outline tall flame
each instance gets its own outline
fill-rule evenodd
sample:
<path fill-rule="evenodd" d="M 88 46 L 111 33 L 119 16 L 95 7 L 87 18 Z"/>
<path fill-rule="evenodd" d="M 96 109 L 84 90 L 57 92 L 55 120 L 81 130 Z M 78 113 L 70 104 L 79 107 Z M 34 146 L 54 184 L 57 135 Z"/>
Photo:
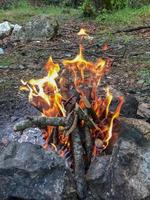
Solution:
<path fill-rule="evenodd" d="M 45 66 L 45 68 L 48 74 L 44 77 L 41 79 L 31 79 L 31 80 L 27 82 L 21 81 L 23 85 L 20 89 L 23 90 L 28 90 L 29 92 L 29 101 L 41 112 L 43 116 L 51 117 L 55 117 L 59 115 L 62 116 L 66 116 L 64 107 L 62 103 L 62 97 L 57 86 L 56 79 L 58 77 L 58 73 L 60 70 L 60 69 L 59 65 L 54 63 L 52 59 L 52 57 L 51 56 Z M 44 137 L 46 140 L 45 148 L 46 147 L 48 146 L 49 139 L 51 135 L 53 128 L 54 127 L 48 126 Z"/>
<path fill-rule="evenodd" d="M 109 68 L 111 64 L 111 59 L 100 58 L 95 62 L 87 61 L 84 56 L 84 49 L 81 43 L 79 47 L 79 52 L 76 57 L 72 60 L 63 60 L 63 64 L 66 70 L 71 73 L 74 87 L 78 93 L 80 97 L 79 104 L 82 109 L 87 109 L 87 105 L 84 101 L 85 98 L 89 100 L 90 108 L 94 111 L 95 115 L 95 122 L 98 128 L 91 128 L 91 136 L 96 142 L 94 143 L 101 145 L 104 150 L 108 145 L 113 133 L 113 128 L 114 120 L 118 118 L 120 113 L 121 108 L 124 102 L 123 97 L 119 97 L 120 101 L 114 113 L 110 112 L 110 105 L 113 97 L 108 86 L 105 90 L 105 97 L 99 97 L 98 92 L 97 92 L 102 78 Z M 56 80 L 59 77 L 58 74 L 60 70 L 59 64 L 54 64 L 51 56 L 45 66 L 45 70 L 47 71 L 47 76 L 40 79 L 31 79 L 30 81 L 26 82 L 22 80 L 22 85 L 20 89 L 29 91 L 29 100 L 44 116 L 51 117 L 62 116 L 66 116 L 66 112 L 62 102 L 62 97 L 59 90 L 57 85 Z M 59 130 L 59 142 L 64 146 L 57 148 L 56 144 L 52 144 L 52 148 L 58 151 L 60 155 L 64 157 L 67 153 L 66 149 L 70 149 L 70 141 L 69 136 L 65 136 L 62 131 Z M 46 139 L 45 147 L 47 147 L 54 127 L 49 126 L 45 128 L 44 135 L 45 141 Z M 81 29 L 78 34 L 80 38 L 80 42 L 82 43 L 83 39 L 88 36 L 85 29 Z M 93 155 L 97 155 L 97 149 L 96 144 L 93 149 Z M 107 50 L 107 45 L 103 46 L 103 50 Z M 83 120 L 81 124 L 85 124 Z M 60 78 L 63 80 L 64 76 Z M 65 80 L 66 83 L 69 80 Z"/>

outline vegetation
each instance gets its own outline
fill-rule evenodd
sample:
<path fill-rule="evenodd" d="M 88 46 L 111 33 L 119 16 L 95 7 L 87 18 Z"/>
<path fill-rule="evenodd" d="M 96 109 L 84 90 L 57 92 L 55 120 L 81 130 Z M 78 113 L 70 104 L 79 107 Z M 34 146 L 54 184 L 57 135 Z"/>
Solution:
<path fill-rule="evenodd" d="M 27 21 L 32 17 L 36 15 L 40 15 L 43 14 L 51 16 L 59 16 L 64 15 L 62 16 L 69 15 L 67 14 L 74 16 L 75 14 L 76 16 L 78 12 L 79 14 L 78 10 L 71 8 L 70 7 L 69 12 L 66 12 L 64 8 L 65 7 L 60 7 L 52 5 L 46 6 L 41 6 L 39 7 L 33 6 L 30 4 L 29 4 L 27 0 L 24 0 L 20 1 L 16 4 L 10 5 L 12 6 L 8 8 L 10 9 L 0 9 L 0 22 L 6 20 L 18 23 L 23 23 Z"/>
<path fill-rule="evenodd" d="M 136 9 L 127 7 L 123 9 L 117 10 L 110 12 L 109 12 L 106 10 L 105 10 L 97 16 L 96 20 L 98 21 L 96 22 L 100 22 L 106 25 L 106 26 L 110 26 L 110 25 L 115 27 L 122 26 L 129 26 L 133 24 L 136 24 L 141 25 L 144 21 L 144 19 L 150 19 L 150 5 L 146 6 L 145 6 Z"/>
<path fill-rule="evenodd" d="M 149 5 L 138 8 L 132 8 L 134 4 L 138 5 L 137 7 L 142 3 L 146 5 L 149 0 L 93 0 L 63 0 L 63 5 L 61 0 L 17 0 L 19 1 L 13 0 L 0 0 L 0 5 L 2 5 L 0 11 L 0 21 L 8 20 L 13 22 L 22 23 L 28 21 L 32 16 L 44 14 L 54 16 L 63 16 L 67 15 L 87 17 L 95 17 L 96 21 L 99 22 L 107 27 L 112 26 L 120 26 L 124 25 L 129 26 L 136 23 L 141 24 L 143 23 L 145 18 L 150 20 L 150 3 Z M 68 6 L 79 7 L 76 9 L 69 7 L 65 7 Z"/>
<path fill-rule="evenodd" d="M 5 68 L 6 67 L 7 67 L 13 63 L 14 61 L 14 57 L 12 56 L 6 55 L 8 56 L 5 55 L 3 56 L 1 56 L 0 59 L 0 66 Z"/>

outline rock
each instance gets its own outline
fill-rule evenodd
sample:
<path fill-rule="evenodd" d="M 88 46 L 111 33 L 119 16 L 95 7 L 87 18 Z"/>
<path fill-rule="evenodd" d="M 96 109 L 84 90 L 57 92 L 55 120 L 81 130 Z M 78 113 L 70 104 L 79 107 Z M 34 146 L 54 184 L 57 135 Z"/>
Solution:
<path fill-rule="evenodd" d="M 9 35 L 10 35 L 11 32 L 14 26 L 10 23 L 6 21 L 2 23 L 0 23 L 0 38 L 3 38 Z"/>
<path fill-rule="evenodd" d="M 23 26 L 20 30 L 15 33 L 13 33 L 12 38 L 17 40 L 30 41 L 37 41 L 47 39 L 52 37 L 57 33 L 59 26 L 57 22 L 54 18 L 46 16 L 36 16 L 29 22 Z"/>
<path fill-rule="evenodd" d="M 21 30 L 22 26 L 21 26 L 17 24 L 15 24 L 13 28 L 13 30 L 12 34 L 14 34 L 19 31 Z"/>
<path fill-rule="evenodd" d="M 59 200 L 64 199 L 62 200 L 68 199 L 77 200 L 76 192 L 75 187 L 74 181 L 70 170 L 65 165 L 64 160 L 55 153 L 46 151 L 41 147 L 37 145 L 34 145 L 30 143 L 22 143 L 12 142 L 14 143 L 9 143 L 7 147 L 1 152 L 0 157 L 0 200 L 13 199 L 24 199 L 29 200 L 27 199 L 42 200 Z"/>
<path fill-rule="evenodd" d="M 137 114 L 142 117 L 148 121 L 149 121 L 150 117 L 150 104 L 146 103 L 141 103 L 138 108 L 138 110 Z"/>
<path fill-rule="evenodd" d="M 121 122 L 120 126 L 120 130 L 121 134 L 119 139 L 114 146 L 113 150 L 112 155 L 106 155 L 98 157 L 92 162 L 87 174 L 87 179 L 91 193 L 93 193 L 95 197 L 94 200 L 146 200 L 150 199 L 150 138 L 150 131 L 149 136 L 145 136 L 146 134 L 144 130 L 150 130 L 150 126 L 147 122 L 146 128 L 142 130 L 136 125 L 132 126 L 132 119 L 131 122 L 127 124 L 125 122 Z M 129 121 L 131 119 L 126 119 Z"/>
<path fill-rule="evenodd" d="M 37 144 L 42 146 L 43 144 L 44 146 L 45 142 L 43 138 L 41 130 L 38 128 L 31 128 L 24 130 L 20 137 L 17 141 L 21 143 L 24 142 L 29 142 L 33 144 Z"/>
<path fill-rule="evenodd" d="M 121 112 L 121 116 L 132 118 L 136 118 L 137 116 L 137 112 L 139 103 L 138 102 L 134 96 L 132 95 L 127 95 L 124 97 L 125 101 L 125 102 L 122 107 Z M 112 101 L 110 108 L 111 110 L 115 110 L 116 106 L 118 102 L 118 100 L 117 96 L 114 95 L 114 99 Z"/>
<path fill-rule="evenodd" d="M 3 55 L 4 53 L 4 52 L 3 48 L 0 48 L 0 55 Z"/>

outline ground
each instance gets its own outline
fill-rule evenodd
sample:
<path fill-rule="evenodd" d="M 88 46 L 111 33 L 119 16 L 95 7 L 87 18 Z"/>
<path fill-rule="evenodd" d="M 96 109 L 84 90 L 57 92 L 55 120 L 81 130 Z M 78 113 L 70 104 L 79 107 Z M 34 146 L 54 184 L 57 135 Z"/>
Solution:
<path fill-rule="evenodd" d="M 19 91 L 20 84 L 20 79 L 27 80 L 34 77 L 34 78 L 41 77 L 45 74 L 44 65 L 50 55 L 52 56 L 55 62 L 59 62 L 61 65 L 61 60 L 65 58 L 73 58 L 76 54 L 78 50 L 78 39 L 76 35 L 80 28 L 86 28 L 94 39 L 86 43 L 85 50 L 86 58 L 93 60 L 99 57 L 109 57 L 114 59 L 112 66 L 108 73 L 104 78 L 102 85 L 108 84 L 117 90 L 121 91 L 124 95 L 128 94 L 132 94 L 137 98 L 140 103 L 145 102 L 150 104 L 150 58 L 149 42 L 150 40 L 150 29 L 143 29 L 135 31 L 118 33 L 115 31 L 127 29 L 132 27 L 145 26 L 149 25 L 149 20 L 148 16 L 142 13 L 142 14 L 138 16 L 139 22 L 133 20 L 132 23 L 128 24 L 128 18 L 127 24 L 123 21 L 117 25 L 117 21 L 115 17 L 116 23 L 111 23 L 108 16 L 106 14 L 102 16 L 97 20 L 84 19 L 71 15 L 71 17 L 64 17 L 64 23 L 60 27 L 59 34 L 49 41 L 38 41 L 22 43 L 22 42 L 13 41 L 8 37 L 0 41 L 1 46 L 6 49 L 6 54 L 0 56 L 0 129 L 2 133 L 8 132 L 12 132 L 10 124 L 15 122 L 18 118 L 37 113 L 30 105 L 27 100 L 27 96 Z M 5 19 L 23 24 L 30 18 L 21 18 L 17 22 L 17 18 L 11 15 L 6 15 Z M 108 43 L 109 49 L 104 54 L 101 50 L 104 43 Z M 4 16 L 0 18 L 3 22 Z M 108 18 L 108 22 L 104 21 Z M 0 137 L 1 138 L 3 134 Z"/>

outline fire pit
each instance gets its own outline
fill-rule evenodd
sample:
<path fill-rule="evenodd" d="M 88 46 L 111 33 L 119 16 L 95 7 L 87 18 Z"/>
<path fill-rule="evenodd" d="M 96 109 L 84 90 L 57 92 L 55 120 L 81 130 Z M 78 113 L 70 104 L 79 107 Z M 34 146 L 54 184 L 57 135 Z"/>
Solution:
<path fill-rule="evenodd" d="M 86 30 L 82 29 L 78 32 L 79 42 L 79 52 L 73 60 L 62 60 L 63 67 L 62 68 L 50 57 L 46 63 L 45 68 L 47 75 L 41 79 L 21 80 L 22 85 L 19 89 L 28 93 L 29 101 L 41 114 L 41 116 L 30 116 L 23 120 L 16 123 L 14 127 L 15 132 L 24 133 L 27 128 L 40 128 L 44 141 L 43 148 L 29 143 L 12 143 L 5 149 L 2 144 L 2 154 L 0 157 L 0 181 L 4 183 L 0 187 L 0 196 L 2 199 L 11 198 L 15 199 L 19 198 L 24 199 L 76 199 L 97 200 L 101 199 L 108 200 L 128 200 L 147 199 L 150 195 L 147 188 L 150 186 L 148 175 L 148 165 L 149 161 L 147 157 L 149 154 L 148 142 L 150 130 L 148 123 L 139 120 L 119 118 L 122 106 L 125 110 L 129 108 L 123 106 L 125 101 L 123 96 L 115 97 L 115 106 L 111 109 L 112 103 L 114 99 L 111 89 L 107 85 L 102 91 L 100 84 L 103 77 L 111 67 L 113 60 L 107 57 L 99 58 L 95 62 L 86 60 L 84 56 L 84 41 L 91 39 Z M 22 177 L 24 180 L 25 187 L 31 184 L 28 189 L 24 190 L 22 183 Z M 107 51 L 108 45 L 104 44 L 102 51 Z M 135 116 L 137 110 L 133 108 Z M 7 188 L 8 180 L 10 184 Z M 137 108 L 137 103 L 132 99 L 136 105 Z M 27 134 L 32 132 L 31 129 Z M 140 178 L 141 184 L 138 183 Z M 51 186 L 49 189 L 49 181 Z M 37 190 L 35 185 L 39 187 Z M 138 188 L 142 185 L 142 189 Z"/>
<path fill-rule="evenodd" d="M 20 89 L 29 92 L 29 102 L 40 111 L 42 116 L 30 117 L 27 120 L 17 123 L 14 128 L 15 131 L 22 131 L 27 128 L 32 127 L 38 127 L 42 130 L 45 141 L 44 148 L 55 151 L 62 157 L 67 160 L 69 166 L 73 169 L 76 179 L 78 193 L 81 198 L 84 198 L 87 190 L 86 182 L 84 177 L 90 165 L 92 157 L 102 153 L 109 148 L 109 143 L 113 138 L 113 130 L 117 122 L 116 120 L 119 116 L 121 108 L 124 102 L 124 98 L 121 95 L 118 99 L 118 104 L 114 112 L 110 112 L 110 105 L 113 98 L 108 86 L 106 88 L 103 96 L 98 94 L 98 89 L 102 78 L 109 69 L 111 65 L 112 60 L 108 58 L 99 58 L 96 62 L 88 61 L 84 58 L 83 40 L 90 37 L 83 28 L 82 28 L 78 34 L 80 39 L 79 54 L 72 60 L 63 60 L 63 64 L 64 68 L 60 75 L 58 74 L 60 70 L 59 65 L 54 63 L 51 56 L 45 66 L 45 70 L 47 71 L 47 76 L 37 80 L 33 79 L 27 82 L 22 80 L 22 85 Z M 108 48 L 106 44 L 103 49 L 104 51 Z"/>

